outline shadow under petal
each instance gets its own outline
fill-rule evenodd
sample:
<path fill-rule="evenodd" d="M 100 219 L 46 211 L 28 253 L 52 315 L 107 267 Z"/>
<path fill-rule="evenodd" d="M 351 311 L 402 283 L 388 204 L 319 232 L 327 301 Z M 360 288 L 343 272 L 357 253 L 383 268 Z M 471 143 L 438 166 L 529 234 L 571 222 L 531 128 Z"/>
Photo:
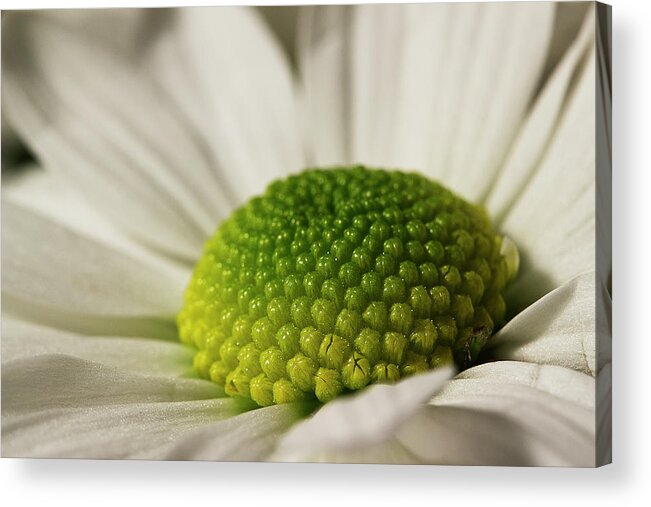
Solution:
<path fill-rule="evenodd" d="M 506 318 L 509 320 L 526 308 L 534 303 L 543 296 L 556 288 L 553 280 L 551 276 L 543 270 L 539 269 L 530 261 L 530 257 L 526 251 L 521 250 L 519 253 L 520 257 L 520 274 L 506 291 L 505 298 L 507 305 L 507 313 Z"/>

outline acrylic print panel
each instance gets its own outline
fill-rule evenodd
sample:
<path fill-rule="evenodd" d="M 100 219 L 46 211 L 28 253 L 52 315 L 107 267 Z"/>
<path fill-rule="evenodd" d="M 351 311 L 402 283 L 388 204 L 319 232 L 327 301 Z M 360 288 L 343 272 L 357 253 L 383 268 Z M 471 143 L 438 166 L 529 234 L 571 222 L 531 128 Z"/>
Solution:
<path fill-rule="evenodd" d="M 520 2 L 451 4 L 19 11 L 3 12 L 2 49 L 2 455 L 6 457 L 111 458 L 593 467 L 610 462 L 610 173 L 610 7 L 593 3 Z"/>

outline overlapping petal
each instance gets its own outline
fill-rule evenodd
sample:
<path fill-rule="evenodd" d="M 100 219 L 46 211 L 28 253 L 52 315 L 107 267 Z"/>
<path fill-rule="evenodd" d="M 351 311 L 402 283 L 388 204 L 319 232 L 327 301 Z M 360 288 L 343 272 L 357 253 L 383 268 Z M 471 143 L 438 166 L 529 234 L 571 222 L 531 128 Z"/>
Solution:
<path fill-rule="evenodd" d="M 319 412 L 309 421 L 296 426 L 281 443 L 276 455 L 283 460 L 376 463 L 403 463 L 530 466 L 595 466 L 594 380 L 591 376 L 560 367 L 505 361 L 472 368 L 464 372 L 445 385 L 441 393 L 435 396 L 428 405 L 418 407 L 404 418 L 399 428 L 387 428 L 383 435 L 377 434 L 372 446 L 362 439 L 355 445 L 330 445 L 322 435 L 332 433 L 331 426 L 336 425 L 341 433 L 355 433 L 355 427 L 347 424 L 346 412 L 331 410 L 326 418 Z M 306 435 L 309 429 L 312 439 L 301 438 L 302 446 L 291 445 L 301 434 Z M 365 392 L 355 400 L 361 406 L 364 402 Z M 339 419 L 333 418 L 338 411 Z"/>
<path fill-rule="evenodd" d="M 67 16 L 41 12 L 13 16 L 4 28 L 3 66 L 7 75 L 2 96 L 12 122 L 48 169 L 60 171 L 91 203 L 131 235 L 158 250 L 191 263 L 199 253 L 204 239 L 224 216 L 250 192 L 260 191 L 268 180 L 301 168 L 301 152 L 295 120 L 291 79 L 286 64 L 261 22 L 251 10 L 225 8 L 204 10 L 160 11 L 144 17 L 137 11 L 113 11 L 105 17 L 102 11 L 75 12 L 84 22 L 71 24 Z M 117 34 L 135 25 L 136 36 L 115 42 L 116 38 L 106 37 L 107 30 L 88 30 L 100 20 L 116 27 Z M 165 80 L 170 65 L 183 82 Z M 208 122 L 197 122 L 195 111 L 209 111 Z M 199 65 L 207 51 L 215 65 Z M 235 46 L 246 58 L 231 58 Z M 195 99 L 191 105 L 180 102 L 179 96 Z M 162 50 L 166 56 L 163 62 L 155 58 Z M 144 66 L 143 59 L 157 64 Z M 179 64 L 189 68 L 179 73 Z"/>
<path fill-rule="evenodd" d="M 594 44 L 588 53 L 552 136 L 541 160 L 519 191 L 512 205 L 506 212 L 500 227 L 507 234 L 516 240 L 521 254 L 521 272 L 511 291 L 511 301 L 515 303 L 517 310 L 577 275 L 595 270 L 595 190 L 596 186 L 595 163 L 595 63 Z"/>
<path fill-rule="evenodd" d="M 278 443 L 292 426 L 314 410 L 314 403 L 296 403 L 279 405 L 251 410 L 230 418 L 222 420 L 200 429 L 178 440 L 160 452 L 160 459 L 183 460 L 263 461 L 269 459 Z"/>
<path fill-rule="evenodd" d="M 541 298 L 509 321 L 490 341 L 490 357 L 499 360 L 515 360 L 562 366 L 594 376 L 596 375 L 596 338 L 595 333 L 596 311 L 596 291 L 595 280 L 596 274 L 592 272 L 575 278 Z"/>
<path fill-rule="evenodd" d="M 174 377 L 192 375 L 192 360 L 194 353 L 192 349 L 179 343 L 148 338 L 100 336 L 84 335 L 14 319 L 6 315 L 2 319 L 2 363 L 44 355 L 62 354 L 116 368 L 125 372 Z"/>
<path fill-rule="evenodd" d="M 568 47 L 541 91 L 519 130 L 514 143 L 499 173 L 493 181 L 485 203 L 495 221 L 501 222 L 505 215 L 536 170 L 548 146 L 573 90 L 573 82 L 581 71 L 583 61 L 594 39 L 594 28 L 595 22 L 594 9 L 589 9 L 577 34 L 569 47 Z"/>
<path fill-rule="evenodd" d="M 429 373 L 409 378 L 395 385 L 375 385 L 356 395 L 328 403 L 309 420 L 298 425 L 286 435 L 273 459 L 284 461 L 296 461 L 307 460 L 310 453 L 328 452 L 381 444 L 430 397 L 442 387 L 452 374 L 452 368 L 443 367 Z"/>
<path fill-rule="evenodd" d="M 215 384 L 198 379 L 161 377 L 123 373 L 116 369 L 95 362 L 60 354 L 43 354 L 37 356 L 5 361 L 3 365 L 3 388 L 12 394 L 3 404 L 6 415 L 29 413 L 33 411 L 64 407 L 87 407 L 142 402 L 147 403 L 179 401 L 215 398 L 223 396 L 223 389 Z"/>
<path fill-rule="evenodd" d="M 471 199 L 481 196 L 491 182 L 513 137 L 535 89 L 545 59 L 553 21 L 552 4 L 505 4 L 478 4 L 388 5 L 361 6 L 356 8 L 320 7 L 307 11 L 302 20 L 301 58 L 303 83 L 306 89 L 309 132 L 316 163 L 359 162 L 375 165 L 417 169 L 444 181 Z"/>
<path fill-rule="evenodd" d="M 305 7 L 300 12 L 300 18 L 298 38 L 298 48 L 299 70 L 302 81 L 304 120 L 306 132 L 309 164 L 317 166 L 327 166 L 352 161 L 352 106 L 350 97 L 351 65 L 348 49 L 351 20 L 348 14 L 349 8 L 342 6 L 334 6 L 320 7 Z"/>
<path fill-rule="evenodd" d="M 30 164 L 21 167 L 19 171 L 3 176 L 2 196 L 3 202 L 12 203 L 46 218 L 83 236 L 97 241 L 114 249 L 136 258 L 147 264 L 158 265 L 164 264 L 166 268 L 177 272 L 180 277 L 189 278 L 190 267 L 186 264 L 178 262 L 140 245 L 117 227 L 78 193 L 74 191 L 58 171 L 48 171 L 36 164 Z"/>
<path fill-rule="evenodd" d="M 289 66 L 280 47 L 254 9 L 222 8 L 191 8 L 178 10 L 169 32 L 169 37 L 151 57 L 154 75 L 159 75 L 180 105 L 203 131 L 198 133 L 206 142 L 206 148 L 212 152 L 213 169 L 222 190 L 229 200 L 230 207 L 244 203 L 249 198 L 262 192 L 270 181 L 300 170 L 304 167 L 303 151 L 297 115 L 293 80 Z"/>
<path fill-rule="evenodd" d="M 206 381 L 168 377 L 146 376 L 123 372 L 97 363 L 59 354 L 44 354 L 36 356 L 5 361 L 2 367 L 3 421 L 3 456 L 112 458 L 145 456 L 156 452 L 160 445 L 168 443 L 182 434 L 225 417 L 233 416 L 242 410 L 233 399 L 219 397 L 224 393 L 218 386 Z"/>
<path fill-rule="evenodd" d="M 18 321 L 5 317 L 3 321 L 2 367 L 3 415 L 3 456 L 96 458 L 107 459 L 195 459 L 260 460 L 268 457 L 277 440 L 291 425 L 314 409 L 314 404 L 300 403 L 253 410 L 251 404 L 224 396 L 222 388 L 208 381 L 180 377 L 189 373 L 193 351 L 180 344 L 140 338 L 83 336 Z"/>
<path fill-rule="evenodd" d="M 103 334 L 127 331 L 137 333 L 145 329 L 156 336 L 173 331 L 171 320 L 180 306 L 182 292 L 185 280 L 173 271 L 147 264 L 86 237 L 37 213 L 10 202 L 3 202 L 2 217 L 3 242 L 2 275 L 3 312 L 15 313 L 39 322 L 81 330 L 91 330 Z"/>

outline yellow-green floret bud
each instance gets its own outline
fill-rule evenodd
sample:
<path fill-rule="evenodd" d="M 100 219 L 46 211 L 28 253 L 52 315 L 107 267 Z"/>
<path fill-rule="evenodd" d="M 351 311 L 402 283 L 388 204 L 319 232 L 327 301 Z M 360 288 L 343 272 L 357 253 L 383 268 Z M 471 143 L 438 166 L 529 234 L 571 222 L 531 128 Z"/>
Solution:
<path fill-rule="evenodd" d="M 356 167 L 312 170 L 272 183 L 263 195 L 253 198 L 224 221 L 206 244 L 185 293 L 184 306 L 177 318 L 181 341 L 198 349 L 194 363 L 199 375 L 222 385 L 228 395 L 253 399 L 260 406 L 314 399 L 324 402 L 377 382 L 394 382 L 403 377 L 454 362 L 459 369 L 471 365 L 506 315 L 504 289 L 517 273 L 519 261 L 514 242 L 495 233 L 485 212 L 418 174 Z"/>

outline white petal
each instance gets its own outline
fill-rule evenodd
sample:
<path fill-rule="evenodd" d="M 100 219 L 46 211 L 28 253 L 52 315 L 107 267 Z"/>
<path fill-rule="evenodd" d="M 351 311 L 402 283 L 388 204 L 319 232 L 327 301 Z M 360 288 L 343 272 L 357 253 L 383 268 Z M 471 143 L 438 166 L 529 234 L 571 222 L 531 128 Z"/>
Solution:
<path fill-rule="evenodd" d="M 543 366 L 514 362 L 498 362 L 467 370 L 450 382 L 425 406 L 414 412 L 405 423 L 383 441 L 370 445 L 347 448 L 314 448 L 307 444 L 292 457 L 298 461 L 311 461 L 385 463 L 416 463 L 470 465 L 546 466 L 594 466 L 595 453 L 594 402 L 594 378 L 580 373 L 555 366 Z"/>
<path fill-rule="evenodd" d="M 128 332 L 137 334 L 144 320 L 155 320 L 159 323 L 149 322 L 155 328 L 169 328 L 169 320 L 178 310 L 185 281 L 172 272 L 154 268 L 84 237 L 14 204 L 4 201 L 2 212 L 2 238 L 3 242 L 2 277 L 3 311 L 8 309 L 41 322 L 48 321 L 57 326 L 79 326 L 79 330 L 94 320 L 97 326 L 105 328 L 102 334 Z"/>
<path fill-rule="evenodd" d="M 175 460 L 259 461 L 268 459 L 278 442 L 290 427 L 313 410 L 314 404 L 295 403 L 279 405 L 251 410 L 235 417 L 229 418 L 207 426 L 180 440 L 160 453 L 161 459 Z"/>
<path fill-rule="evenodd" d="M 68 186 L 57 171 L 48 171 L 35 165 L 21 167 L 20 171 L 3 176 L 2 187 L 2 201 L 15 203 L 23 207 L 36 212 L 81 234 L 145 262 L 158 265 L 162 264 L 168 269 L 176 270 L 182 278 L 189 279 L 191 270 L 188 265 L 175 262 L 167 257 L 143 247 L 125 235 L 92 206 Z"/>
<path fill-rule="evenodd" d="M 28 414 L 45 409 L 71 407 L 79 408 L 130 403 L 150 403 L 206 399 L 223 396 L 223 390 L 214 383 L 196 379 L 146 376 L 124 373 L 97 363 L 61 354 L 49 354 L 14 360 L 4 363 L 2 369 L 3 412 L 8 415 L 19 414 Z"/>
<path fill-rule="evenodd" d="M 465 22 L 469 11 L 465 6 L 440 5 L 428 5 L 360 6 L 355 12 L 351 41 L 352 49 L 352 79 L 351 100 L 353 111 L 353 159 L 375 165 L 432 170 L 431 149 L 437 124 L 434 112 L 438 104 L 446 103 L 441 95 L 447 80 L 462 63 L 463 49 L 457 55 L 457 42 L 467 36 L 469 27 Z M 448 61 L 453 68 L 445 70 Z"/>
<path fill-rule="evenodd" d="M 48 354 L 63 354 L 117 368 L 124 371 L 149 375 L 179 376 L 191 373 L 194 350 L 179 343 L 172 343 L 155 339 L 89 336 L 67 332 L 16 320 L 5 315 L 2 320 L 2 363 Z"/>
<path fill-rule="evenodd" d="M 514 361 L 498 361 L 493 363 L 488 363 L 471 368 L 462 372 L 449 383 L 432 399 L 431 404 L 436 405 L 449 405 L 464 404 L 466 399 L 476 399 L 476 408 L 482 408 L 493 409 L 493 401 L 490 397 L 491 393 L 500 394 L 500 387 L 513 387 L 537 390 L 582 408 L 594 411 L 595 405 L 595 380 L 590 376 L 570 369 L 552 365 L 543 365 Z"/>
<path fill-rule="evenodd" d="M 515 360 L 562 366 L 595 376 L 596 344 L 596 301 L 595 272 L 575 278 L 549 293 L 510 320 L 490 341 L 490 356 L 499 360 Z"/>
<path fill-rule="evenodd" d="M 264 459 L 273 447 L 277 438 L 299 418 L 304 416 L 313 406 L 304 404 L 288 405 L 242 413 L 251 408 L 250 404 L 230 398 L 223 398 L 223 389 L 207 381 L 126 374 L 98 364 L 60 355 L 45 355 L 29 359 L 11 361 L 3 365 L 2 391 L 3 403 L 2 408 L 3 456 L 40 457 L 171 459 Z"/>
<path fill-rule="evenodd" d="M 64 29 L 76 32 L 85 37 L 89 37 L 99 40 L 104 45 L 116 51 L 122 51 L 130 49 L 143 34 L 143 27 L 148 27 L 147 19 L 148 11 L 144 9 L 114 8 L 116 9 L 106 9 L 100 14 L 88 9 L 68 9 L 62 10 L 54 9 L 40 12 L 39 15 L 46 16 L 50 21 L 55 23 Z"/>
<path fill-rule="evenodd" d="M 297 23 L 299 6 L 278 6 L 270 5 L 268 6 L 258 6 L 256 9 L 261 15 L 270 30 L 279 41 L 285 52 L 292 59 L 295 55 L 295 51 Z"/>
<path fill-rule="evenodd" d="M 351 7 L 341 6 L 307 6 L 299 11 L 298 55 L 300 72 L 304 89 L 305 125 L 310 153 L 310 162 L 317 166 L 327 166 L 351 161 L 350 142 L 353 134 L 351 130 L 350 78 L 349 44 L 348 40 L 351 20 L 349 14 Z"/>
<path fill-rule="evenodd" d="M 418 169 L 444 181 L 474 200 L 487 188 L 513 137 L 536 86 L 545 58 L 553 21 L 553 5 L 537 4 L 391 5 L 329 8 L 313 11 L 303 18 L 302 61 L 311 124 L 315 126 L 312 135 L 318 161 L 337 162 L 361 162 L 375 165 Z"/>
<path fill-rule="evenodd" d="M 123 239 L 119 232 L 90 206 L 82 200 L 65 185 L 65 181 L 55 173 L 46 170 L 36 165 L 21 167 L 20 171 L 3 176 L 2 195 L 2 200 L 15 203 L 53 219 L 87 236 L 102 240 L 106 243 L 118 246 Z"/>
<path fill-rule="evenodd" d="M 576 38 L 586 18 L 586 14 L 592 5 L 588 3 L 572 2 L 560 2 L 556 4 L 556 13 L 554 23 L 554 32 L 548 54 L 543 78 L 548 78 L 565 55 L 568 49 Z"/>
<path fill-rule="evenodd" d="M 33 358 L 11 361 L 2 365 L 2 410 L 3 456 L 111 458 L 136 457 L 155 454 L 161 445 L 168 444 L 186 433 L 225 417 L 236 415 L 243 409 L 232 399 L 214 399 L 223 396 L 223 390 L 207 381 L 125 374 L 98 364 L 60 355 L 46 355 Z"/>
<path fill-rule="evenodd" d="M 149 41 L 156 41 L 158 25 L 143 15 L 138 36 L 127 49 L 106 36 L 108 30 L 90 32 L 87 24 L 116 23 L 116 34 L 120 34 L 123 18 L 97 11 L 76 12 L 77 22 L 61 22 L 65 15 L 42 12 L 14 14 L 3 27 L 3 42 L 5 46 L 3 94 L 9 116 L 19 132 L 30 145 L 41 162 L 49 169 L 58 171 L 98 209 L 128 233 L 151 246 L 181 258 L 194 259 L 201 248 L 203 240 L 227 206 L 211 161 L 187 120 L 141 62 Z"/>
<path fill-rule="evenodd" d="M 577 275 L 595 270 L 595 60 L 594 44 L 585 61 L 585 65 L 573 90 L 542 160 L 534 173 L 530 176 L 501 225 L 501 229 L 515 241 L 521 253 L 521 271 L 512 288 L 510 296 L 520 307 L 533 301 L 545 293 Z"/>
<path fill-rule="evenodd" d="M 595 453 L 594 400 L 595 386 L 593 377 L 558 367 L 498 362 L 469 370 L 454 380 L 432 401 L 430 406 L 401 429 L 395 437 L 421 462 L 446 464 L 530 466 L 594 466 Z"/>
<path fill-rule="evenodd" d="M 572 78 L 580 72 L 580 65 L 594 38 L 594 9 L 590 8 L 582 24 L 581 29 L 548 80 L 529 113 L 501 170 L 486 200 L 486 206 L 495 220 L 500 222 L 535 170 L 549 142 L 571 91 Z"/>
<path fill-rule="evenodd" d="M 486 192 L 500 166 L 536 90 L 545 60 L 552 33 L 554 12 L 554 5 L 549 3 L 484 4 L 475 31 L 469 66 L 452 86 L 461 87 L 460 100 L 456 109 L 447 121 L 453 121 L 453 132 L 451 139 L 453 143 L 451 152 L 444 167 L 444 180 L 472 200 L 476 200 Z"/>
<path fill-rule="evenodd" d="M 406 379 L 395 385 L 374 385 L 355 395 L 328 403 L 315 414 L 311 419 L 296 426 L 284 437 L 272 459 L 280 461 L 299 461 L 310 455 L 329 450 L 343 450 L 357 447 L 362 448 L 366 446 L 381 442 L 390 436 L 400 424 L 410 417 L 417 408 L 438 391 L 452 373 L 451 368 L 444 367 L 431 372 Z"/>
<path fill-rule="evenodd" d="M 13 415 L 3 414 L 3 436 L 2 457 L 33 457 L 111 459 L 162 459 L 162 454 L 167 447 L 198 430 L 211 424 L 217 420 L 235 416 L 239 410 L 234 400 L 229 398 L 168 402 L 135 402 L 79 408 L 75 407 L 55 407 L 27 414 Z M 7 395 L 3 387 L 3 397 Z"/>
<path fill-rule="evenodd" d="M 270 181 L 301 169 L 304 164 L 291 71 L 282 50 L 255 9 L 234 7 L 186 8 L 176 10 L 177 17 L 170 22 L 168 39 L 152 52 L 150 64 L 178 105 L 203 131 L 198 133 L 205 142 L 205 148 L 210 154 L 221 186 L 227 193 L 232 204 L 238 204 L 263 191 Z"/>

